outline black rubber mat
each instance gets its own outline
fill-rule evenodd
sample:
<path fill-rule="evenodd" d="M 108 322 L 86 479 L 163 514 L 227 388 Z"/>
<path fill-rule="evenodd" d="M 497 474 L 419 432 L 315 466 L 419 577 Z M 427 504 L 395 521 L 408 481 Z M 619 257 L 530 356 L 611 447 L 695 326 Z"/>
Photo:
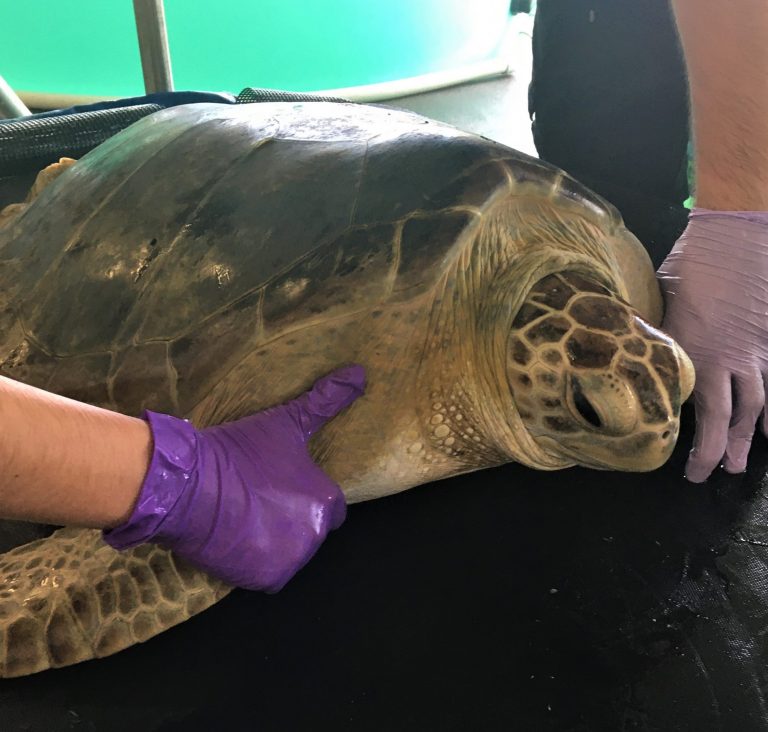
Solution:
<path fill-rule="evenodd" d="M 238 591 L 207 612 L 145 644 L 103 660 L 0 684 L 2 730 L 371 730 L 519 730 L 523 731 L 672 730 L 747 732 L 768 729 L 764 699 L 768 618 L 767 450 L 764 440 L 755 446 L 747 475 L 717 475 L 705 486 L 692 486 L 681 477 L 691 426 L 690 414 L 680 445 L 669 465 L 651 474 L 631 475 L 580 470 L 543 473 L 512 466 L 472 474 L 351 508 L 346 525 L 333 534 L 314 561 L 277 596 Z"/>

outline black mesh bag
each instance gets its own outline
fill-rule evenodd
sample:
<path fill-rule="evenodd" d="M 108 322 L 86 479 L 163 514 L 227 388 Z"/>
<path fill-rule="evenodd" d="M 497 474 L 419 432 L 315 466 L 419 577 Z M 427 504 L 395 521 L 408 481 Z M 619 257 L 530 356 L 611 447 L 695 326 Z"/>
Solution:
<path fill-rule="evenodd" d="M 240 104 L 245 103 L 276 102 L 335 102 L 339 103 L 348 102 L 348 100 L 337 97 L 319 95 L 308 93 L 283 91 L 270 89 L 247 87 L 240 92 L 236 99 L 236 103 Z"/>
<path fill-rule="evenodd" d="M 63 156 L 78 158 L 134 122 L 161 109 L 160 105 L 147 104 L 113 109 L 103 109 L 53 117 L 34 117 L 3 121 L 0 125 L 0 177 L 12 176 L 39 170 Z"/>

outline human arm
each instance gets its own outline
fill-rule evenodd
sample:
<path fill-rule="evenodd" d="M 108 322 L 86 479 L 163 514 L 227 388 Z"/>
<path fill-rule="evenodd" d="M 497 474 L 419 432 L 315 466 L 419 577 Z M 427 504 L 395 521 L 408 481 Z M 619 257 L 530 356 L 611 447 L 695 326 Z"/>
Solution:
<path fill-rule="evenodd" d="M 0 471 L 0 513 L 2 517 L 55 524 L 102 528 L 117 526 L 129 517 L 144 479 L 152 450 L 150 427 L 144 420 L 101 409 L 28 386 L 0 376 Z"/>
<path fill-rule="evenodd" d="M 227 424 L 198 431 L 186 421 L 163 415 L 148 413 L 147 423 L 70 401 L 3 379 L 0 395 L 0 412 L 8 439 L 3 440 L 0 512 L 2 516 L 108 528 L 104 540 L 119 549 L 154 541 L 235 586 L 276 591 L 313 555 L 330 530 L 339 527 L 345 516 L 345 502 L 339 487 L 313 462 L 306 446 L 312 433 L 364 392 L 364 369 L 354 366 L 330 373 L 297 399 Z"/>
<path fill-rule="evenodd" d="M 768 3 L 764 0 L 741 0 L 725 3 L 720 0 L 672 0 L 683 47 L 689 79 L 695 148 L 697 205 L 703 208 L 725 211 L 768 211 Z"/>
<path fill-rule="evenodd" d="M 695 399 L 697 424 L 694 446 L 686 468 L 686 476 L 695 483 L 705 480 L 722 459 L 728 472 L 743 472 L 757 420 L 765 405 L 764 373 L 768 372 L 768 96 L 768 3 L 762 0 L 722 3 L 715 0 L 672 0 L 688 67 L 696 156 L 696 185 L 697 207 L 687 229 L 658 272 L 666 302 L 665 329 L 680 342 L 691 357 L 697 372 Z"/>

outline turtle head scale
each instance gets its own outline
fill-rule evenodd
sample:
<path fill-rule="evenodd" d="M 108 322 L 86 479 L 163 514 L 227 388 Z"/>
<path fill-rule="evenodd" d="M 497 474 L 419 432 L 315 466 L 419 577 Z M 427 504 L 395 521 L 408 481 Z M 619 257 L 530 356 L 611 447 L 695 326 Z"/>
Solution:
<path fill-rule="evenodd" d="M 665 462 L 673 450 L 678 433 L 680 408 L 693 389 L 693 366 L 684 352 L 673 340 L 643 320 L 637 312 L 600 283 L 576 272 L 562 272 L 544 277 L 531 290 L 515 318 L 509 340 L 507 363 L 508 383 L 522 421 L 534 440 L 547 452 L 577 464 L 595 468 L 635 471 L 653 470 Z"/>

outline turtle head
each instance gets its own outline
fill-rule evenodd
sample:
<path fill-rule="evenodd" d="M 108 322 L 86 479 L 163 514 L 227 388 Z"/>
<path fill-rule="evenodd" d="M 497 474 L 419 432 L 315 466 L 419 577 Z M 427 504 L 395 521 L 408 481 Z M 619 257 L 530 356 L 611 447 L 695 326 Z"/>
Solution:
<path fill-rule="evenodd" d="M 652 470 L 664 463 L 672 452 L 678 434 L 680 407 L 693 389 L 694 369 L 685 352 L 670 338 L 643 320 L 636 311 L 598 282 L 576 272 L 562 272 L 545 277 L 534 286 L 516 316 L 508 344 L 507 377 L 519 414 L 532 437 L 548 452 L 588 467 L 632 471 Z"/>

